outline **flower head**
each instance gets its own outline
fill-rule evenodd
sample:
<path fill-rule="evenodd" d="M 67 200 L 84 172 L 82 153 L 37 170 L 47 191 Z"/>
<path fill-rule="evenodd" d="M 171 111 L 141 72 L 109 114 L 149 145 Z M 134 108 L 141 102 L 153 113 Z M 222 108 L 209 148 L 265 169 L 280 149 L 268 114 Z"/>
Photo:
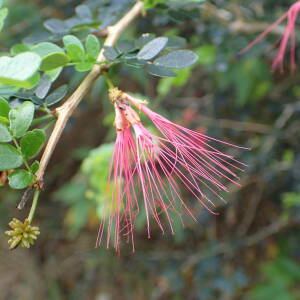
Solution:
<path fill-rule="evenodd" d="M 133 237 L 136 217 L 142 206 L 146 216 L 148 237 L 151 237 L 150 220 L 151 216 L 163 233 L 165 231 L 163 217 L 169 226 L 171 232 L 174 233 L 172 214 L 175 213 L 181 217 L 184 212 L 196 220 L 191 207 L 184 198 L 181 191 L 183 186 L 204 208 L 216 215 L 213 198 L 223 199 L 220 193 L 227 190 L 226 181 L 238 185 L 236 171 L 241 170 L 241 163 L 231 156 L 223 153 L 212 146 L 211 142 L 233 146 L 233 145 L 211 138 L 199 132 L 193 131 L 173 123 L 162 116 L 154 112 L 147 107 L 145 102 L 130 96 L 125 93 L 119 94 L 114 102 L 116 113 L 115 123 L 117 130 L 117 138 L 112 158 L 109 180 L 109 186 L 113 185 L 112 195 L 108 202 L 107 246 L 108 246 L 113 234 L 114 246 L 119 251 L 120 236 L 123 235 L 131 239 L 133 245 Z M 155 135 L 143 126 L 138 114 L 131 106 L 137 107 L 142 112 L 149 117 L 160 132 L 161 136 Z M 105 219 L 100 226 L 98 243 L 102 240 Z"/>
<path fill-rule="evenodd" d="M 298 1 L 292 5 L 287 12 L 271 25 L 243 50 L 239 53 L 243 53 L 247 51 L 255 45 L 269 33 L 278 25 L 287 19 L 287 24 L 284 32 L 280 40 L 280 44 L 277 55 L 273 61 L 272 66 L 273 71 L 278 68 L 283 72 L 283 63 L 284 57 L 286 53 L 289 40 L 291 45 L 290 52 L 290 66 L 292 71 L 294 71 L 296 67 L 295 59 L 296 41 L 296 34 L 295 30 L 296 22 L 300 8 L 300 1 Z"/>
<path fill-rule="evenodd" d="M 14 249 L 20 245 L 21 247 L 30 248 L 31 244 L 32 246 L 40 233 L 39 228 L 34 226 L 31 226 L 29 220 L 27 219 L 23 222 L 15 218 L 9 223 L 9 225 L 12 229 L 13 230 L 6 231 L 6 235 L 10 236 L 11 237 L 8 242 L 10 250 Z"/>

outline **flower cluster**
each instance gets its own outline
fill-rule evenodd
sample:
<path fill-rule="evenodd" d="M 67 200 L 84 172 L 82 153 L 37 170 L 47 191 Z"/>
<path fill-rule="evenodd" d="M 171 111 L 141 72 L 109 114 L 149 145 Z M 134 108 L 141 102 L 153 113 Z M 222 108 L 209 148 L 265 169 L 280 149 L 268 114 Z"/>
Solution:
<path fill-rule="evenodd" d="M 296 67 L 295 57 L 296 51 L 296 34 L 295 30 L 296 22 L 300 8 L 300 1 L 298 1 L 292 5 L 287 12 L 283 15 L 262 33 L 251 43 L 244 49 L 239 53 L 243 53 L 247 51 L 255 45 L 269 33 L 278 25 L 287 19 L 287 24 L 284 32 L 280 40 L 280 44 L 279 49 L 277 55 L 273 61 L 272 68 L 274 70 L 278 68 L 283 72 L 283 62 L 285 54 L 286 53 L 289 40 L 291 45 L 290 52 L 290 66 L 292 71 L 294 71 Z"/>
<path fill-rule="evenodd" d="M 181 187 L 185 187 L 186 191 L 192 195 L 205 208 L 213 214 L 217 214 L 215 210 L 216 206 L 212 199 L 217 198 L 224 201 L 220 193 L 228 190 L 226 186 L 228 182 L 238 185 L 236 171 L 240 171 L 243 164 L 231 156 L 223 153 L 214 147 L 212 143 L 238 147 L 233 145 L 211 138 L 200 132 L 194 131 L 175 124 L 149 109 L 146 102 L 133 97 L 113 87 L 110 91 L 110 98 L 114 105 L 116 114 L 115 123 L 117 136 L 110 169 L 107 208 L 108 218 L 103 217 L 99 230 L 97 245 L 101 242 L 106 229 L 107 248 L 112 240 L 115 248 L 119 251 L 121 235 L 131 240 L 134 250 L 134 229 L 137 214 L 143 209 L 146 216 L 148 237 L 150 238 L 150 216 L 154 219 L 161 231 L 165 231 L 162 220 L 164 216 L 171 232 L 175 233 L 171 214 L 175 213 L 181 217 L 183 212 L 196 219 L 191 208 L 185 200 L 181 193 Z M 161 136 L 155 135 L 144 127 L 137 112 L 134 107 L 151 119 L 157 129 L 161 132 Z"/>
<path fill-rule="evenodd" d="M 31 226 L 29 221 L 27 218 L 24 222 L 24 223 L 19 220 L 15 218 L 9 223 L 9 225 L 12 229 L 13 230 L 6 231 L 6 235 L 10 236 L 11 237 L 8 242 L 10 250 L 14 249 L 20 245 L 21 247 L 30 248 L 31 244 L 32 246 L 40 233 L 39 228 L 34 226 Z"/>

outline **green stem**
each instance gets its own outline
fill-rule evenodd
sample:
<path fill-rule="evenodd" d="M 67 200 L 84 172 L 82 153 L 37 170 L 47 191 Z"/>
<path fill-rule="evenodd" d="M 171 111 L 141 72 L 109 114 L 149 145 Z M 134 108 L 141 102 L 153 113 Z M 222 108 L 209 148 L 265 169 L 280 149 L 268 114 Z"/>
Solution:
<path fill-rule="evenodd" d="M 110 88 L 114 88 L 114 86 L 111 80 L 107 74 L 105 74 L 105 78 L 107 83 L 109 87 Z"/>
<path fill-rule="evenodd" d="M 46 130 L 47 129 L 55 123 L 55 120 L 53 120 L 51 121 L 43 127 L 41 128 L 44 130 Z"/>
<path fill-rule="evenodd" d="M 51 114 L 51 110 L 44 104 L 44 106 L 39 108 L 38 110 L 42 112 L 44 112 L 48 114 L 49 116 Z"/>
<path fill-rule="evenodd" d="M 31 223 L 33 219 L 36 209 L 40 193 L 39 189 L 38 191 L 37 189 L 34 193 L 33 199 L 29 214 L 27 219 L 29 220 L 29 223 Z"/>
<path fill-rule="evenodd" d="M 51 121 L 55 119 L 55 116 L 51 114 L 50 115 L 46 115 L 35 119 L 32 121 L 31 126 L 34 126 L 44 122 Z"/>

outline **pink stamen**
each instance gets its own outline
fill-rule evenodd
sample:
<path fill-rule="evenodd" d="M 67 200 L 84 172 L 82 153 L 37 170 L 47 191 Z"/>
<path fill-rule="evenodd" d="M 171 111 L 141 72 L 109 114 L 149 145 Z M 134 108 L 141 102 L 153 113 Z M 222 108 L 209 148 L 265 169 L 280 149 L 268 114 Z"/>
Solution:
<path fill-rule="evenodd" d="M 223 153 L 212 146 L 211 142 L 228 146 L 245 149 L 216 139 L 211 138 L 202 133 L 185 128 L 170 121 L 146 107 L 144 103 L 125 94 L 127 100 L 148 116 L 161 133 L 162 137 L 153 134 L 143 126 L 137 113 L 127 104 L 122 106 L 122 111 L 116 104 L 116 116 L 117 138 L 113 152 L 109 177 L 108 198 L 105 210 L 108 216 L 107 218 L 103 217 L 99 230 L 97 245 L 101 242 L 106 226 L 106 243 L 108 248 L 111 240 L 118 253 L 120 249 L 120 241 L 122 236 L 131 241 L 134 249 L 134 234 L 136 218 L 142 206 L 145 211 L 148 237 L 151 238 L 150 219 L 153 218 L 161 231 L 165 232 L 162 219 L 165 217 L 172 234 L 174 234 L 173 222 L 171 212 L 177 214 L 182 222 L 182 213 L 184 212 L 196 220 L 191 207 L 181 194 L 181 185 L 208 211 L 216 216 L 214 198 L 224 201 L 220 193 L 229 191 L 225 183 L 232 183 L 239 186 L 237 172 L 244 164 L 238 161 L 233 157 Z M 135 132 L 133 137 L 131 128 Z"/>
<path fill-rule="evenodd" d="M 245 48 L 239 53 L 241 54 L 247 51 L 259 42 L 277 26 L 282 23 L 287 18 L 287 24 L 284 32 L 280 40 L 280 44 L 277 55 L 273 61 L 272 66 L 273 71 L 278 68 L 283 72 L 283 61 L 286 53 L 289 40 L 291 44 L 290 57 L 290 65 L 291 71 L 294 71 L 296 67 L 295 57 L 296 41 L 296 30 L 295 32 L 296 21 L 300 8 L 300 1 L 298 1 L 292 5 L 287 12 L 283 15 L 271 25 L 262 33 L 257 37 Z"/>

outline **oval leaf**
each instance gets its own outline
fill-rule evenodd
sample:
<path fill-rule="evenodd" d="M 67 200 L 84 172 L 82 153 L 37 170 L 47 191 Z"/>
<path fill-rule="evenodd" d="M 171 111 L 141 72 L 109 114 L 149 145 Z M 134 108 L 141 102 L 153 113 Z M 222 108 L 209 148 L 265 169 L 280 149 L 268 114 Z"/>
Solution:
<path fill-rule="evenodd" d="M 85 62 L 81 63 L 75 65 L 75 70 L 79 72 L 84 72 L 88 71 L 92 69 L 94 65 L 93 63 Z"/>
<path fill-rule="evenodd" d="M 37 155 L 43 146 L 46 140 L 46 135 L 44 130 L 39 129 L 35 129 L 32 131 L 30 131 L 25 134 L 22 138 L 20 143 L 21 147 L 22 155 L 23 153 L 24 157 L 28 159 L 33 157 Z"/>
<path fill-rule="evenodd" d="M 47 106 L 49 106 L 53 105 L 63 99 L 67 93 L 68 89 L 68 87 L 67 85 L 63 85 L 61 86 L 55 90 L 45 98 L 45 102 Z"/>
<path fill-rule="evenodd" d="M 0 122 L 0 142 L 10 142 L 12 139 L 11 135 L 7 127 L 7 126 Z"/>
<path fill-rule="evenodd" d="M 42 99 L 46 96 L 48 92 L 51 87 L 52 81 L 50 77 L 44 74 L 40 81 L 39 85 L 37 86 L 35 90 L 35 94 L 38 98 Z"/>
<path fill-rule="evenodd" d="M 36 53 L 41 56 L 42 60 L 40 68 L 43 71 L 51 70 L 65 65 L 69 62 L 68 56 L 64 53 L 64 50 L 55 44 L 48 42 L 43 42 L 31 48 Z"/>
<path fill-rule="evenodd" d="M 85 53 L 83 45 L 80 40 L 76 37 L 72 35 L 67 35 L 63 37 L 63 42 L 66 50 L 69 57 L 72 61 L 82 61 L 84 58 Z"/>
<path fill-rule="evenodd" d="M 18 138 L 23 136 L 26 132 L 31 124 L 34 114 L 34 107 L 33 103 L 29 101 L 26 101 L 16 108 L 12 109 L 11 110 L 9 114 L 10 125 L 10 129 L 13 135 L 13 136 Z"/>
<path fill-rule="evenodd" d="M 146 66 L 146 70 L 149 71 L 147 72 L 155 76 L 162 77 L 175 77 L 177 74 L 170 70 L 164 67 L 155 65 L 154 64 L 150 64 Z"/>
<path fill-rule="evenodd" d="M 4 56 L 0 58 L 0 84 L 12 85 L 27 88 L 32 88 L 36 83 L 36 74 L 34 74 L 38 71 L 41 61 L 40 56 L 35 53 L 29 52 L 25 52 L 13 57 L 8 57 Z"/>
<path fill-rule="evenodd" d="M 0 144 L 0 170 L 7 170 L 17 168 L 21 166 L 23 162 L 23 158 L 22 157 L 16 148 L 11 145 L 7 144 Z"/>
<path fill-rule="evenodd" d="M 34 177 L 30 172 L 23 170 L 16 170 L 9 174 L 8 178 L 10 187 L 11 187 L 14 189 L 23 189 L 27 187 L 33 183 Z"/>
<path fill-rule="evenodd" d="M 66 23 L 65 22 L 58 19 L 53 18 L 45 21 L 44 24 L 45 28 L 54 33 L 55 34 L 62 34 L 68 32 L 69 29 Z"/>
<path fill-rule="evenodd" d="M 8 103 L 4 98 L 0 97 L 0 116 L 3 117 L 8 118 L 8 114 L 9 114 L 10 107 Z"/>
<path fill-rule="evenodd" d="M 168 41 L 168 38 L 164 37 L 160 37 L 152 40 L 142 47 L 142 49 L 138 52 L 137 57 L 139 59 L 148 60 L 154 57 L 163 50 L 166 45 Z"/>
<path fill-rule="evenodd" d="M 165 67 L 170 68 L 184 68 L 190 66 L 196 62 L 198 58 L 198 56 L 193 52 L 189 50 L 178 50 L 169 53 L 156 59 L 154 62 L 154 64 Z"/>
<path fill-rule="evenodd" d="M 88 55 L 92 57 L 90 58 L 96 59 L 100 51 L 100 43 L 97 37 L 91 34 L 89 34 L 86 39 L 85 43 L 85 47 Z"/>
<path fill-rule="evenodd" d="M 105 57 L 109 60 L 115 60 L 119 55 L 118 51 L 113 47 L 108 46 L 104 46 L 104 51 L 103 53 Z"/>
<path fill-rule="evenodd" d="M 64 65 L 68 64 L 69 60 L 68 56 L 64 53 L 58 52 L 50 54 L 49 55 L 44 57 L 41 64 L 40 68 L 42 71 L 46 71 L 55 69 L 59 67 L 66 66 Z"/>

